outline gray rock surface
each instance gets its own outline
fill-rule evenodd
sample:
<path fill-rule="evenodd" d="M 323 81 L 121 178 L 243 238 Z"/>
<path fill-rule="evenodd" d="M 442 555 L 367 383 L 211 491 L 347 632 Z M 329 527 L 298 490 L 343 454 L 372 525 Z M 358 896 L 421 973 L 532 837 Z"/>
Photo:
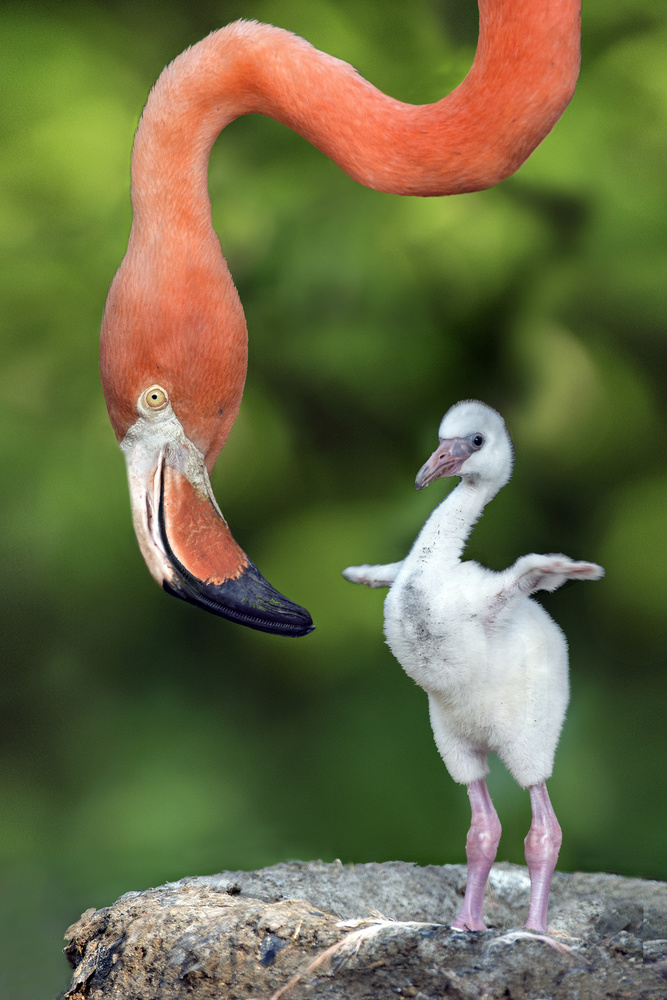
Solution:
<path fill-rule="evenodd" d="M 484 907 L 487 932 L 457 932 L 448 927 L 461 902 L 466 873 L 465 866 L 422 867 L 400 862 L 354 865 L 293 862 L 254 872 L 231 872 L 188 878 L 153 889 L 125 894 L 112 907 L 88 911 L 68 931 L 66 953 L 75 973 L 61 1000 L 174 1000 L 184 998 L 227 1000 L 306 1000 L 361 1000 L 408 997 L 418 1000 L 622 1000 L 667 1000 L 667 884 L 602 874 L 555 874 L 552 891 L 549 936 L 524 931 L 529 883 L 525 868 L 504 864 L 493 866 Z"/>

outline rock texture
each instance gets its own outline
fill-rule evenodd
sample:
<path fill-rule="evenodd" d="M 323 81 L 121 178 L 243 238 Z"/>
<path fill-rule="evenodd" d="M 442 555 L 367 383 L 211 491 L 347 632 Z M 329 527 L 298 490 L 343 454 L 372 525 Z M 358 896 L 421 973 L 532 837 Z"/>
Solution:
<path fill-rule="evenodd" d="M 448 927 L 460 904 L 465 882 L 465 866 L 424 867 L 399 862 L 350 866 L 294 862 L 255 872 L 226 872 L 211 876 L 186 878 L 155 889 L 128 893 L 107 909 L 87 911 L 68 931 L 66 953 L 75 973 L 61 1000 L 180 1000 L 184 998 L 227 1000 L 381 1000 L 405 996 L 421 1000 L 616 1000 L 665 1000 L 667 996 L 667 884 L 605 875 L 557 873 L 553 882 L 549 936 L 524 931 L 529 883 L 525 868 L 503 864 L 493 868 L 486 897 L 487 932 L 456 932 Z"/>

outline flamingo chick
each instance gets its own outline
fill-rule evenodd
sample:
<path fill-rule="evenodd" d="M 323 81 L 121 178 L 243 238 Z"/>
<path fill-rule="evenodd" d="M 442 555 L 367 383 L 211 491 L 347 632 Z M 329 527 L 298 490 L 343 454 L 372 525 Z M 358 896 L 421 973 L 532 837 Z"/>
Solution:
<path fill-rule="evenodd" d="M 496 853 L 502 829 L 486 784 L 488 752 L 496 752 L 521 786 L 529 789 L 533 820 L 524 847 L 532 887 L 527 926 L 545 933 L 550 885 L 563 837 L 544 783 L 552 772 L 554 757 L 569 698 L 567 643 L 561 629 L 530 595 L 539 590 L 555 591 L 569 579 L 598 580 L 605 571 L 594 563 L 576 562 L 563 555 L 525 555 L 501 573 L 461 559 L 469 534 L 488 503 L 511 478 L 514 450 L 502 417 L 485 403 L 469 399 L 450 407 L 439 427 L 439 445 L 417 475 L 415 486 L 420 490 L 441 477 L 460 476 L 462 481 L 430 515 L 405 560 L 388 565 L 348 567 L 342 574 L 347 580 L 373 587 L 390 587 L 385 603 L 385 634 L 390 648 L 408 675 L 427 692 L 433 733 L 442 758 L 453 779 L 467 786 L 473 816 L 466 844 L 468 875 L 463 906 L 453 926 L 458 929 L 484 930 L 482 915 L 484 890 Z"/>

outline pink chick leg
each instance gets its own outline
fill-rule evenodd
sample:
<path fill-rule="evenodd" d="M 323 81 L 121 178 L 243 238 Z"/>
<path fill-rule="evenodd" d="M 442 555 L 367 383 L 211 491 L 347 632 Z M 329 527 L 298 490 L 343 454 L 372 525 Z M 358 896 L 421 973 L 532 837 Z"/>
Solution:
<path fill-rule="evenodd" d="M 501 825 L 491 799 L 485 779 L 481 779 L 467 786 L 472 812 L 472 819 L 466 842 L 467 868 L 467 880 L 463 906 L 456 920 L 453 924 L 453 928 L 463 930 L 484 930 L 486 926 L 482 918 L 482 909 L 485 889 L 489 873 L 496 856 L 501 833 Z"/>
<path fill-rule="evenodd" d="M 531 891 L 529 911 L 526 926 L 543 933 L 547 932 L 547 914 L 551 881 L 557 861 L 562 840 L 562 832 L 549 798 L 545 783 L 529 787 L 532 811 L 532 823 L 525 841 L 525 855 L 531 882 Z"/>

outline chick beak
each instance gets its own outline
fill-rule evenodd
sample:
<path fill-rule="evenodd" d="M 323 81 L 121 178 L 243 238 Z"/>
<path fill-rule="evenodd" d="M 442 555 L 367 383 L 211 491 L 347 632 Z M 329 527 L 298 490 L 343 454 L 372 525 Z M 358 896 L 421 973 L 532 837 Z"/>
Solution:
<path fill-rule="evenodd" d="M 468 438 L 452 438 L 450 439 L 440 439 L 439 445 L 419 471 L 415 481 L 415 489 L 420 490 L 440 478 L 458 475 L 463 465 L 475 449 Z"/>

